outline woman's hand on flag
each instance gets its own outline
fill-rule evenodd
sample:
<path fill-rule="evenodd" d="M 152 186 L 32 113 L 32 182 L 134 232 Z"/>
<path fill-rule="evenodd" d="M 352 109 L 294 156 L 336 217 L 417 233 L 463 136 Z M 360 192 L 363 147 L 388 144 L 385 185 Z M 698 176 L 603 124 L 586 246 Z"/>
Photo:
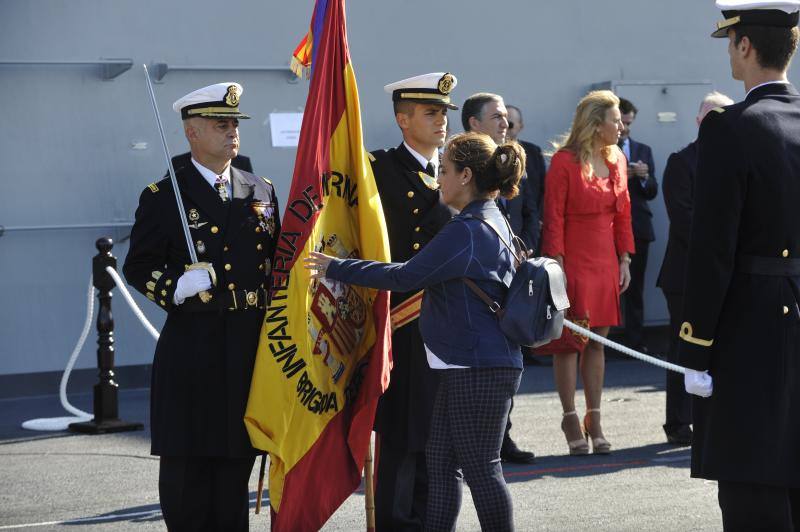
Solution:
<path fill-rule="evenodd" d="M 305 269 L 312 270 L 310 277 L 312 279 L 320 279 L 325 278 L 328 267 L 333 258 L 330 256 L 323 253 L 312 251 L 307 258 L 303 259 Z"/>

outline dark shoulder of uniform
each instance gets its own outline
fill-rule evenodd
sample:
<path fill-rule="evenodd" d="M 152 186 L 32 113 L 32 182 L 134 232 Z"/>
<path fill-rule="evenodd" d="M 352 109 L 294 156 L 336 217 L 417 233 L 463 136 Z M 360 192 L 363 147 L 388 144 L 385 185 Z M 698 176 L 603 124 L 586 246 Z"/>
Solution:
<path fill-rule="evenodd" d="M 387 160 L 391 155 L 395 148 L 390 148 L 386 149 L 380 149 L 369 152 L 369 157 L 371 162 L 376 163 L 380 163 Z"/>

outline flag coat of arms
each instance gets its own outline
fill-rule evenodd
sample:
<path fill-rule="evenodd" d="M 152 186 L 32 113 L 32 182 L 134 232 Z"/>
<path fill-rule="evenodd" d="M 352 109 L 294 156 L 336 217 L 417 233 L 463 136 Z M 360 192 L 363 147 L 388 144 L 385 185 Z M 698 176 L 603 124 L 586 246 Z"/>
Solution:
<path fill-rule="evenodd" d="M 388 293 L 323 279 L 312 281 L 301 260 L 312 250 L 343 258 L 353 257 L 389 261 L 389 246 L 381 205 L 369 159 L 363 145 L 357 86 L 347 47 L 344 0 L 317 0 L 309 33 L 294 53 L 293 64 L 299 74 L 310 68 L 311 83 L 301 130 L 293 179 L 272 270 L 272 298 L 263 324 L 245 419 L 252 445 L 270 453 L 269 492 L 275 530 L 317 530 L 359 485 L 370 438 L 377 400 L 388 384 L 390 337 Z"/>

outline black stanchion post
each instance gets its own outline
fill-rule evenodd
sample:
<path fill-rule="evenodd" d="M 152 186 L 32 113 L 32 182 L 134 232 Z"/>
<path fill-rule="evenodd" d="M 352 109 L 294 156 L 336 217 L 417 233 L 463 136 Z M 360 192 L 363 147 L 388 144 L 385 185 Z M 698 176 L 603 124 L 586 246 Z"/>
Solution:
<path fill-rule="evenodd" d="M 98 342 L 97 359 L 100 381 L 94 386 L 93 393 L 94 418 L 90 421 L 70 424 L 69 429 L 76 432 L 94 434 L 139 430 L 144 426 L 140 423 L 123 421 L 118 418 L 118 385 L 114 380 L 114 323 L 111 308 L 112 290 L 116 284 L 105 268 L 109 266 L 116 269 L 117 262 L 111 251 L 114 241 L 106 236 L 95 241 L 98 253 L 93 259 L 93 284 L 98 290 L 99 307 L 97 320 Z"/>

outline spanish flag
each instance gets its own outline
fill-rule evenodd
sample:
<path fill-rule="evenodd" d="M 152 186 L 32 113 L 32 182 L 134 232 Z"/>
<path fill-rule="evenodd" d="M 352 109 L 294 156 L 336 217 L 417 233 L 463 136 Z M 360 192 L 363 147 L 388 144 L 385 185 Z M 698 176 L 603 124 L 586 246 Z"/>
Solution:
<path fill-rule="evenodd" d="M 275 530 L 318 530 L 360 483 L 378 399 L 388 385 L 390 338 L 389 302 L 387 293 L 326 280 L 312 281 L 301 260 L 313 249 L 343 258 L 350 257 L 389 261 L 389 249 L 386 227 L 372 170 L 363 144 L 358 94 L 347 43 L 344 0 L 317 0 L 309 33 L 295 52 L 296 66 L 310 69 L 311 82 L 301 132 L 291 188 L 272 270 L 272 298 L 263 323 L 245 421 L 253 446 L 270 453 L 269 491 Z"/>

